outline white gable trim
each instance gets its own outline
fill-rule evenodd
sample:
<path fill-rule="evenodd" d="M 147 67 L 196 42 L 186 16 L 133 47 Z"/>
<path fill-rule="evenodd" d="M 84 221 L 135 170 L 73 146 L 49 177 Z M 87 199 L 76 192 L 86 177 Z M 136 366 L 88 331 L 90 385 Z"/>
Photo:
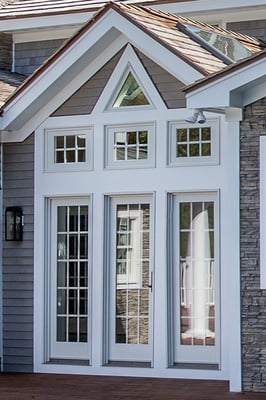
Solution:
<path fill-rule="evenodd" d="M 128 108 L 110 109 L 110 103 L 114 100 L 118 90 L 119 91 L 123 84 L 128 72 L 131 71 L 139 84 L 143 90 L 150 104 L 147 108 L 167 109 L 160 96 L 150 79 L 150 78 L 144 68 L 137 56 L 131 45 L 127 45 L 125 50 L 114 70 L 105 88 L 94 109 L 94 112 L 102 112 L 106 110 L 113 112 L 119 112 L 128 111 Z"/>
<path fill-rule="evenodd" d="M 265 73 L 266 65 L 266 58 L 263 58 L 241 69 L 238 69 L 210 83 L 206 82 L 206 85 L 200 87 L 186 94 L 188 108 L 205 108 L 212 107 L 216 108 L 233 107 L 242 107 L 250 103 L 259 99 L 263 92 L 262 81 L 263 77 L 266 83 Z M 258 86 L 260 86 L 260 90 L 256 91 L 253 89 Z M 265 95 L 265 90 L 264 92 L 263 98 Z"/>
<path fill-rule="evenodd" d="M 0 130 L 10 130 L 17 131 L 16 139 L 24 140 L 35 128 L 79 88 L 97 70 L 96 63 L 98 69 L 108 61 L 106 54 L 110 58 L 129 41 L 131 43 L 163 68 L 185 84 L 189 84 L 202 77 L 202 75 L 135 25 L 111 8 L 86 32 L 68 48 L 21 92 L 4 110 L 4 115 L 0 120 Z M 9 140 L 4 133 L 4 140 Z M 87 72 L 84 78 L 84 71 Z"/>

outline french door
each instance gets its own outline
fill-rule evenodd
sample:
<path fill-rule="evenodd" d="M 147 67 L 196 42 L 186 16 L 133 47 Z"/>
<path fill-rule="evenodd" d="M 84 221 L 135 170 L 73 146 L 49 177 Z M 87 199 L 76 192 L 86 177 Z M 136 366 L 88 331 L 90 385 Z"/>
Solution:
<path fill-rule="evenodd" d="M 54 199 L 51 204 L 51 257 L 50 280 L 50 359 L 89 359 L 89 307 L 88 303 L 89 297 L 90 276 L 89 271 L 89 208 L 88 201 L 79 199 Z"/>
<path fill-rule="evenodd" d="M 109 361 L 151 362 L 152 356 L 152 287 L 153 280 L 152 273 L 152 206 L 151 199 L 144 197 L 136 198 L 111 198 L 110 229 L 110 245 L 109 276 L 109 291 L 110 295 L 109 308 Z"/>
<path fill-rule="evenodd" d="M 173 282 L 174 304 L 173 310 L 174 314 L 174 363 L 189 363 L 218 364 L 220 351 L 219 312 L 219 288 L 218 223 L 218 203 L 216 194 L 203 193 L 201 194 L 186 194 L 174 196 L 174 218 L 173 227 L 174 249 Z"/>

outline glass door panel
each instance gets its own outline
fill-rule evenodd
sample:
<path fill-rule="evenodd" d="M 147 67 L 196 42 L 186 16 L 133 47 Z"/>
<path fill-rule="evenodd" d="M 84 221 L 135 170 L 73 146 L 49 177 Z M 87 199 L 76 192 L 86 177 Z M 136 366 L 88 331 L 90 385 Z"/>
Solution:
<path fill-rule="evenodd" d="M 178 248 L 179 261 L 176 262 L 175 271 L 175 285 L 176 300 L 175 335 L 175 362 L 196 362 L 213 363 L 218 362 L 219 348 L 218 344 L 219 332 L 217 332 L 217 325 L 219 308 L 218 293 L 219 286 L 218 281 L 217 261 L 216 232 L 215 202 L 207 198 L 200 201 L 196 200 L 192 201 L 179 201 L 176 207 L 176 219 L 179 221 L 176 239 L 176 243 L 179 243 Z"/>
<path fill-rule="evenodd" d="M 110 352 L 109 357 L 111 360 L 142 361 L 151 361 L 151 325 L 150 327 L 152 279 L 151 271 L 150 248 L 151 223 L 150 218 L 150 204 L 135 203 L 121 204 L 115 203 L 113 210 L 114 221 L 113 228 L 113 247 L 114 261 L 111 273 L 111 291 L 113 294 L 113 301 L 111 302 L 110 345 Z"/>
<path fill-rule="evenodd" d="M 52 299 L 51 304 L 51 358 L 88 358 L 88 251 L 88 205 L 70 204 L 65 205 L 55 201 L 53 208 L 53 216 L 56 223 L 52 237 L 57 246 L 52 246 L 52 256 L 51 285 L 52 289 L 51 296 Z"/>

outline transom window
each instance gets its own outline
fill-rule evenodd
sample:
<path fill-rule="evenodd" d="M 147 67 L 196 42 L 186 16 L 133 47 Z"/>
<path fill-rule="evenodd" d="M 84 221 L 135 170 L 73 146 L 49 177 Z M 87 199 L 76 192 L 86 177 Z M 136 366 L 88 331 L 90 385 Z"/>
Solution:
<path fill-rule="evenodd" d="M 136 130 L 134 131 L 127 131 L 115 132 L 114 137 L 114 160 L 131 160 L 148 159 L 148 130 Z"/>
<path fill-rule="evenodd" d="M 154 165 L 154 161 L 155 153 L 154 155 L 155 141 L 155 130 L 153 124 L 142 124 L 140 125 L 132 125 L 110 126 L 106 128 L 106 140 L 107 152 L 106 167 L 117 168 L 124 168 L 152 166 Z"/>
<path fill-rule="evenodd" d="M 211 156 L 211 127 L 195 127 L 191 128 L 176 128 L 176 157 L 188 157 Z"/>
<path fill-rule="evenodd" d="M 169 164 L 175 165 L 178 164 L 204 163 L 209 164 L 214 164 L 219 162 L 219 127 L 218 120 L 208 120 L 205 125 L 200 124 L 188 125 L 187 123 L 177 122 L 169 122 Z"/>
<path fill-rule="evenodd" d="M 93 153 L 92 144 L 92 128 L 81 128 L 65 128 L 46 130 L 45 133 L 46 150 L 45 161 L 45 168 L 47 171 L 88 169 L 92 169 L 92 157 Z"/>
<path fill-rule="evenodd" d="M 60 135 L 54 137 L 55 143 L 54 142 L 55 152 L 55 156 L 54 163 L 75 163 L 86 162 L 86 135 Z"/>

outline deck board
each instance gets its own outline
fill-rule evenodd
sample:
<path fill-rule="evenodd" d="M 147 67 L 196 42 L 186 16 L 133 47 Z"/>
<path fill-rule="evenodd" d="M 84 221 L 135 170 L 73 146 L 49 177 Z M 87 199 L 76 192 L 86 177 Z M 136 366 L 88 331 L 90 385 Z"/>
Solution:
<path fill-rule="evenodd" d="M 228 383 L 224 381 L 217 381 L 153 378 L 143 378 L 96 376 L 64 375 L 52 374 L 13 374 L 2 373 L 0 376 L 0 399 L 9 400 L 91 400 L 120 400 L 124 399 L 129 400 L 242 400 L 265 400 L 266 393 L 230 393 Z"/>

